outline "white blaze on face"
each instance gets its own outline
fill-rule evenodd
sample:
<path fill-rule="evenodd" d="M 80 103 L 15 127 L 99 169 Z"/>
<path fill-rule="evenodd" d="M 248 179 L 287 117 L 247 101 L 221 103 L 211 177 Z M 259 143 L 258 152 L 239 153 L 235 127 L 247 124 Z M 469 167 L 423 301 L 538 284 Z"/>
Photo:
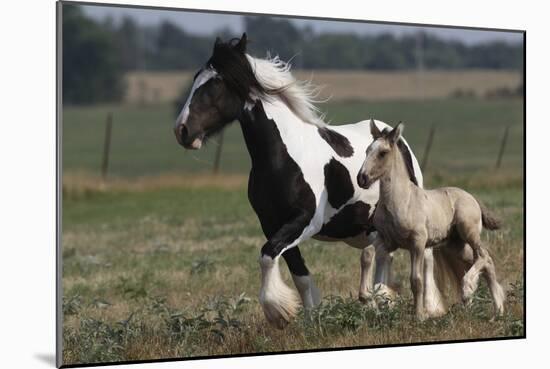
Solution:
<path fill-rule="evenodd" d="M 368 166 L 371 162 L 372 155 L 378 151 L 380 145 L 380 141 L 375 141 L 371 143 L 371 144 L 366 157 L 361 168 L 361 172 L 364 174 L 368 174 L 368 170 L 369 168 Z"/>
<path fill-rule="evenodd" d="M 211 68 L 207 68 L 202 71 L 196 78 L 194 82 L 186 102 L 176 121 L 175 125 L 176 129 L 180 124 L 186 124 L 189 114 L 189 109 L 193 95 L 198 88 L 204 84 L 209 80 L 217 75 L 217 72 Z M 195 146 L 195 141 L 192 145 Z"/>

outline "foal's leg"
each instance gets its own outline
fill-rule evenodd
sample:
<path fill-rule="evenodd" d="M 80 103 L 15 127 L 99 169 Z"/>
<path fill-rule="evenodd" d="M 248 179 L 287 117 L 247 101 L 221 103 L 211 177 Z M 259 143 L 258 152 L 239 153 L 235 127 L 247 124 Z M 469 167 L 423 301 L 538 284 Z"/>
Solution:
<path fill-rule="evenodd" d="M 458 220 L 456 228 L 462 240 L 471 246 L 473 253 L 473 264 L 465 274 L 463 278 L 462 287 L 462 301 L 467 304 L 471 302 L 473 295 L 477 288 L 480 274 L 486 266 L 488 261 L 488 252 L 483 248 L 480 236 L 482 229 L 481 211 L 476 220 L 468 210 L 467 206 L 463 208 L 457 204 L 457 210 L 455 216 Z"/>
<path fill-rule="evenodd" d="M 288 266 L 292 276 L 295 285 L 301 297 L 303 305 L 307 310 L 319 304 L 321 299 L 321 294 L 315 285 L 310 273 L 300 252 L 298 246 L 296 246 L 284 252 L 282 255 Z"/>
<path fill-rule="evenodd" d="M 434 275 L 434 257 L 432 248 L 426 248 L 424 252 L 424 267 L 423 271 L 424 283 L 424 306 L 427 316 L 432 317 L 438 317 L 444 315 L 446 311 L 444 302 L 436 282 Z"/>
<path fill-rule="evenodd" d="M 474 226 L 473 224 L 464 222 L 457 224 L 457 229 L 462 239 L 471 246 L 473 253 L 473 264 L 466 273 L 463 278 L 462 295 L 463 302 L 470 303 L 474 293 L 477 288 L 480 274 L 487 264 L 488 253 L 482 246 L 480 237 L 481 227 L 481 219 L 478 226 Z"/>
<path fill-rule="evenodd" d="M 375 251 L 376 255 L 375 262 L 376 260 L 376 268 L 375 272 L 374 285 L 377 286 L 381 285 L 386 286 L 390 286 L 392 278 L 391 273 L 391 268 L 393 261 L 393 252 L 389 252 L 385 247 L 382 240 L 378 237 L 374 242 Z"/>
<path fill-rule="evenodd" d="M 492 296 L 494 306 L 496 315 L 502 315 L 504 311 L 505 294 L 503 289 L 497 280 L 495 268 L 493 260 L 487 252 L 487 261 L 483 275 L 487 283 Z"/>
<path fill-rule="evenodd" d="M 425 237 L 419 237 L 415 241 L 410 250 L 411 264 L 411 270 L 410 281 L 414 299 L 415 312 L 418 319 L 422 320 L 425 318 L 425 314 L 423 302 L 424 297 L 423 275 L 424 253 L 426 242 Z"/>
<path fill-rule="evenodd" d="M 384 297 L 383 301 L 389 301 L 391 304 L 398 294 L 391 285 L 393 281 L 392 274 L 393 252 L 388 251 L 381 238 L 377 237 L 373 242 L 375 250 L 375 259 L 376 263 L 375 268 L 375 274 L 373 292 Z"/>
<path fill-rule="evenodd" d="M 360 301 L 365 302 L 369 301 L 369 297 L 372 293 L 373 283 L 374 262 L 375 254 L 375 245 L 369 245 L 362 250 L 361 257 L 361 274 L 360 278 L 359 299 Z"/>

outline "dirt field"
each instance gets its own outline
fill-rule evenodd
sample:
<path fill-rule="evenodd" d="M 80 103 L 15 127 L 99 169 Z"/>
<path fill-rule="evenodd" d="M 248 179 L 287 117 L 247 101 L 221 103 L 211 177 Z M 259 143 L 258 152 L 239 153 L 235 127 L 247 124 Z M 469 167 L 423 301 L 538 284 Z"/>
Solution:
<path fill-rule="evenodd" d="M 326 71 L 295 71 L 296 78 L 300 80 L 312 80 L 316 85 L 325 86 L 319 98 L 324 99 L 330 97 L 332 101 L 349 100 L 372 100 L 405 99 L 442 98 L 457 93 L 469 93 L 482 97 L 491 91 L 500 88 L 516 89 L 521 81 L 520 74 L 514 71 L 477 70 L 451 71 L 426 71 L 419 73 L 415 71 L 393 72 L 382 72 Z M 194 75 L 194 71 L 190 72 L 141 72 L 129 73 L 126 78 L 128 85 L 128 90 L 125 102 L 130 103 L 151 103 L 172 102 L 180 93 Z"/>

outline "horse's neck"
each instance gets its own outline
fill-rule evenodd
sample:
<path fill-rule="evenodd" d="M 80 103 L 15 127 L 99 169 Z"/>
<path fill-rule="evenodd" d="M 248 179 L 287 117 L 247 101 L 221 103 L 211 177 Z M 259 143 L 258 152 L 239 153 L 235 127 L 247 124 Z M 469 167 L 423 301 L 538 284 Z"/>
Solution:
<path fill-rule="evenodd" d="M 380 198 L 379 202 L 389 209 L 392 213 L 406 207 L 410 200 L 412 193 L 412 187 L 405 164 L 400 152 L 396 148 L 392 155 L 391 167 L 389 172 L 380 178 Z"/>
<path fill-rule="evenodd" d="M 281 144 L 289 145 L 284 139 L 291 128 L 293 135 L 300 135 L 300 131 L 301 125 L 294 122 L 297 118 L 283 102 L 276 100 L 272 102 L 264 102 L 259 100 L 253 105 L 245 106 L 242 112 L 239 120 L 248 151 L 250 155 L 253 167 L 265 167 L 276 163 L 278 159 L 277 153 L 281 148 Z"/>

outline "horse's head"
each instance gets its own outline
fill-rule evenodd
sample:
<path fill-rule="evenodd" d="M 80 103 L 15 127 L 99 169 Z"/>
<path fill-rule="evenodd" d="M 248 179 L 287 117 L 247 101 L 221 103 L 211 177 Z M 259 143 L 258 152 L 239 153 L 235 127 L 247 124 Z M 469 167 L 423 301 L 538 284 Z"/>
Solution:
<path fill-rule="evenodd" d="M 392 157 L 399 153 L 397 143 L 401 136 L 404 124 L 400 123 L 390 131 L 385 130 L 381 132 L 376 125 L 373 119 L 370 120 L 370 130 L 373 137 L 373 141 L 368 147 L 366 151 L 366 158 L 357 176 L 357 180 L 360 187 L 368 189 L 370 186 L 391 169 Z"/>
<path fill-rule="evenodd" d="M 197 71 L 188 98 L 175 123 L 174 130 L 178 143 L 188 149 L 199 149 L 205 139 L 219 131 L 225 126 L 237 118 L 245 103 L 249 98 L 249 76 L 253 74 L 245 53 L 247 40 L 244 33 L 241 39 L 234 39 L 224 44 L 218 37 L 215 43 L 212 56 L 202 68 Z"/>

